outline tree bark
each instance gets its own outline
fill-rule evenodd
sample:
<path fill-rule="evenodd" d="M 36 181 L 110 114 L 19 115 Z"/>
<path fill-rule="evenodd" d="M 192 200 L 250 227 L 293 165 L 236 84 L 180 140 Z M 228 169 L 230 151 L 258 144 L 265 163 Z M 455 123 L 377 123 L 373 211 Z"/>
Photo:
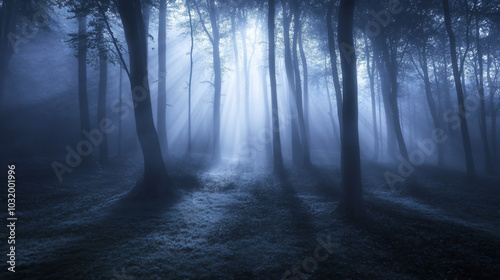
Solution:
<path fill-rule="evenodd" d="M 291 117 L 291 131 L 292 153 L 292 161 L 294 166 L 298 166 L 302 165 L 303 161 L 302 156 L 302 149 L 300 139 L 297 116 L 296 93 L 293 61 L 292 58 L 292 53 L 290 43 L 290 27 L 291 23 L 292 15 L 287 12 L 287 0 L 282 0 L 283 12 L 283 19 L 284 41 L 284 53 L 285 67 L 288 85 L 289 93 L 289 102 Z"/>
<path fill-rule="evenodd" d="M 86 15 L 82 14 L 78 14 L 78 52 L 77 56 L 78 62 L 78 85 L 79 101 L 80 123 L 80 128 L 82 132 L 84 130 L 88 132 L 90 131 L 90 122 L 88 101 L 87 92 L 87 38 L 86 40 L 87 32 L 87 24 Z M 85 139 L 83 132 L 81 138 Z"/>
<path fill-rule="evenodd" d="M 487 64 L 487 75 L 489 87 L 489 106 L 491 121 L 491 140 L 493 159 L 497 165 L 498 159 L 497 139 L 496 132 L 497 128 L 496 124 L 497 120 L 497 109 L 495 106 L 495 94 L 497 90 L 496 85 L 493 80 L 491 73 L 492 62 L 491 51 L 491 46 L 490 44 L 489 49 Z M 499 71 L 496 68 L 495 71 Z"/>
<path fill-rule="evenodd" d="M 275 0 L 269 0 L 268 19 L 268 31 L 269 53 L 269 67 L 271 90 L 272 111 L 273 145 L 273 157 L 274 173 L 281 176 L 284 172 L 283 160 L 282 156 L 279 121 L 279 116 L 277 94 L 276 68 L 275 45 Z"/>
<path fill-rule="evenodd" d="M 343 127 L 341 120 L 342 116 L 342 93 L 338 71 L 337 62 L 337 57 L 335 48 L 334 29 L 332 24 L 333 16 L 335 5 L 336 0 L 332 0 L 328 7 L 326 20 L 328 36 L 328 47 L 330 55 L 330 61 L 332 72 L 332 77 L 333 79 L 335 92 L 337 109 L 337 114 L 339 123 L 340 133 L 340 137 L 342 137 Z"/>
<path fill-rule="evenodd" d="M 494 174 L 490 150 L 488 142 L 486 119 L 485 91 L 484 88 L 484 73 L 483 54 L 480 36 L 479 17 L 476 13 L 476 36 L 477 48 L 478 72 L 478 90 L 480 101 L 480 130 L 485 160 L 485 172 L 490 175 Z"/>
<path fill-rule="evenodd" d="M 248 57 L 247 42 L 246 31 L 247 27 L 245 15 L 243 15 L 243 10 L 240 10 L 240 17 L 239 17 L 241 24 L 241 32 L 240 32 L 242 40 L 243 52 L 243 62 L 244 78 L 245 78 L 244 82 L 245 104 L 245 116 L 246 134 L 246 138 L 249 142 L 251 137 L 250 110 L 250 75 Z"/>
<path fill-rule="evenodd" d="M 298 115 L 300 138 L 302 146 L 303 156 L 303 163 L 306 167 L 311 165 L 308 134 L 306 129 L 303 106 L 302 85 L 299 64 L 298 47 L 299 35 L 301 31 L 302 26 L 300 20 L 300 6 L 298 0 L 293 0 L 294 20 L 293 52 L 293 61 L 295 76 L 295 102 Z"/>
<path fill-rule="evenodd" d="M 304 50 L 303 41 L 303 35 L 302 37 L 303 32 L 302 27 L 299 31 L 299 38 L 298 40 L 300 55 L 302 63 L 304 81 L 303 82 L 303 87 L 304 113 L 305 127 L 308 139 L 311 140 L 310 128 L 309 113 L 309 78 L 307 58 Z"/>
<path fill-rule="evenodd" d="M 137 185 L 135 190 L 137 195 L 151 198 L 168 193 L 171 189 L 163 159 L 161 155 L 161 149 L 153 119 L 150 90 L 148 78 L 148 57 L 147 36 L 141 9 L 141 0 L 117 0 L 117 6 L 122 22 L 128 47 L 130 63 L 130 80 L 132 96 L 134 103 L 134 112 L 137 132 L 143 156 L 144 164 L 144 176 L 142 184 Z"/>
<path fill-rule="evenodd" d="M 377 124 L 376 109 L 375 86 L 374 75 L 375 77 L 375 60 L 372 61 L 372 65 L 370 67 L 370 53 L 368 47 L 368 41 L 365 36 L 366 53 L 367 67 L 367 71 L 369 79 L 370 85 L 371 100 L 372 114 L 373 129 L 374 141 L 374 149 L 373 160 L 377 161 L 379 154 L 379 140 Z"/>
<path fill-rule="evenodd" d="M 342 119 L 344 130 L 342 134 L 342 192 L 340 201 L 336 210 L 340 215 L 352 218 L 361 218 L 364 214 L 364 210 L 362 197 L 361 169 L 358 124 L 358 98 L 356 60 L 356 54 L 341 54 L 341 62 L 343 81 L 343 112 Z M 341 0 L 339 9 L 338 30 L 338 41 L 341 48 L 345 43 L 354 49 L 353 26 L 353 21 L 355 4 L 355 0 Z"/>
<path fill-rule="evenodd" d="M 192 153 L 191 132 L 192 134 L 191 120 L 192 98 L 192 86 L 193 66 L 193 62 L 194 40 L 194 33 L 192 19 L 190 4 L 190 0 L 186 0 L 186 4 L 188 11 L 190 30 L 190 38 L 191 42 L 190 49 L 190 68 L 189 72 L 188 91 L 188 145 L 187 152 L 189 157 L 191 157 Z"/>
<path fill-rule="evenodd" d="M 105 52 L 99 55 L 100 69 L 100 75 L 98 93 L 98 124 L 106 120 L 106 103 L 108 72 L 108 63 Z M 99 157 L 101 163 L 107 163 L 108 159 L 108 148 L 107 133 L 103 133 L 101 145 L 100 143 L 99 148 Z"/>
<path fill-rule="evenodd" d="M 459 68 L 458 64 L 456 46 L 456 42 L 455 35 L 452 28 L 451 21 L 450 9 L 448 0 L 442 0 L 445 20 L 445 24 L 448 35 L 450 42 L 450 48 L 453 71 L 458 102 L 459 110 L 465 110 L 464 101 L 464 94 L 462 86 Z M 460 113 L 460 123 L 462 136 L 463 148 L 465 153 L 467 174 L 469 180 L 475 180 L 475 167 L 473 159 L 471 144 L 468 126 L 466 118 Z"/>
<path fill-rule="evenodd" d="M 167 93 L 166 92 L 167 75 L 166 60 L 166 36 L 167 30 L 166 26 L 167 10 L 167 0 L 160 0 L 159 11 L 158 45 L 158 98 L 157 119 L 158 135 L 164 160 L 168 158 L 168 143 L 166 123 Z"/>
<path fill-rule="evenodd" d="M 220 36 L 218 22 L 218 16 L 217 11 L 214 0 L 209 0 L 209 11 L 211 24 L 212 28 L 213 38 L 213 61 L 215 78 L 214 81 L 214 101 L 213 124 L 213 155 L 212 157 L 214 162 L 218 162 L 221 158 L 220 143 L 220 128 L 221 124 L 220 115 L 221 97 L 222 75 L 221 69 L 220 46 Z"/>

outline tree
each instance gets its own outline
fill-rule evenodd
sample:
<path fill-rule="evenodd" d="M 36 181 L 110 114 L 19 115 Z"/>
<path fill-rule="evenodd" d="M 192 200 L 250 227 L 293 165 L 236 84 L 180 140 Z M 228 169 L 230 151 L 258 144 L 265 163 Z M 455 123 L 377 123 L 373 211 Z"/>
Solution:
<path fill-rule="evenodd" d="M 140 0 L 116 0 L 117 7 L 122 22 L 129 53 L 130 67 L 130 71 L 128 71 L 131 87 L 132 97 L 134 101 L 134 112 L 137 132 L 143 156 L 144 164 L 144 175 L 143 182 L 136 187 L 136 191 L 137 195 L 145 197 L 153 197 L 166 194 L 171 188 L 162 156 L 158 135 L 154 126 L 148 76 L 148 67 L 147 54 L 148 50 L 146 29 L 143 18 Z"/>
<path fill-rule="evenodd" d="M 90 123 L 88 102 L 87 91 L 87 37 L 87 15 L 84 7 L 80 7 L 76 10 L 78 22 L 78 52 L 77 56 L 78 60 L 78 92 L 79 100 L 80 122 L 80 127 L 81 131 L 90 131 Z M 83 140 L 84 136 L 83 132 L 81 136 Z"/>
<path fill-rule="evenodd" d="M 455 34 L 454 33 L 451 22 L 451 16 L 449 2 L 448 0 L 442 0 L 445 22 L 445 24 L 450 43 L 451 62 L 452 62 L 453 73 L 457 95 L 459 110 L 465 110 L 464 101 L 464 93 L 463 91 L 461 74 L 459 70 L 457 55 Z M 471 144 L 466 116 L 460 113 L 460 123 L 464 153 L 465 153 L 466 163 L 467 175 L 470 180 L 475 180 L 475 167 L 473 159 Z"/>
<path fill-rule="evenodd" d="M 215 0 L 208 0 L 207 2 L 212 32 L 209 32 L 204 22 L 198 6 L 196 6 L 197 10 L 202 26 L 212 45 L 213 49 L 213 64 L 215 77 L 214 78 L 214 99 L 213 122 L 213 130 L 212 153 L 212 160 L 215 162 L 219 162 L 221 158 L 220 143 L 220 112 L 221 100 L 222 78 L 220 50 L 220 33 L 218 23 L 218 12 L 216 7 Z"/>
<path fill-rule="evenodd" d="M 343 108 L 342 121 L 344 129 L 342 136 L 342 195 L 338 206 L 336 210 L 340 215 L 352 218 L 361 218 L 364 214 L 362 199 L 361 169 L 359 141 L 358 122 L 358 100 L 357 83 L 356 56 L 354 47 L 353 22 L 355 4 L 355 0 L 341 0 L 339 9 L 338 28 L 338 37 L 339 49 L 344 49 L 349 48 L 351 52 L 341 53 L 341 61 L 343 84 Z"/>
<path fill-rule="evenodd" d="M 274 173 L 278 175 L 282 175 L 284 171 L 282 153 L 281 146 L 278 105 L 277 94 L 276 69 L 275 44 L 275 0 L 269 0 L 268 19 L 268 31 L 269 53 L 269 67 L 271 90 L 272 112 L 273 146 L 273 159 Z"/>
<path fill-rule="evenodd" d="M 160 143 L 160 147 L 163 147 L 163 158 L 168 158 L 168 145 L 166 121 L 166 111 L 167 101 L 166 84 L 167 80 L 166 57 L 166 35 L 167 31 L 166 29 L 167 7 L 167 0 L 160 0 L 159 7 L 159 17 L 158 40 L 158 76 L 159 74 L 158 83 L 158 100 L 157 117 L 158 135 Z"/>
<path fill-rule="evenodd" d="M 103 36 L 104 29 L 104 25 L 101 21 L 98 25 L 97 32 L 99 43 L 98 55 L 99 59 L 99 70 L 100 74 L 98 92 L 98 115 L 97 113 L 98 123 L 100 123 L 106 119 L 106 98 L 107 92 L 108 70 L 108 60 L 106 50 L 104 44 L 105 44 Z M 108 148 L 107 133 L 103 133 L 101 145 L 100 143 L 99 148 L 99 155 L 101 163 L 107 163 L 108 157 Z"/>
<path fill-rule="evenodd" d="M 311 164 L 308 135 L 305 123 L 303 104 L 302 85 L 299 64 L 298 47 L 299 35 L 301 32 L 302 27 L 300 17 L 300 3 L 296 0 L 292 0 L 294 15 L 294 24 L 293 47 L 293 61 L 295 77 L 295 103 L 298 119 L 300 138 L 302 146 L 303 156 L 303 164 L 306 166 L 310 166 Z"/>
<path fill-rule="evenodd" d="M 191 117 L 192 95 L 192 87 L 193 65 L 193 61 L 194 39 L 194 33 L 193 26 L 192 17 L 191 13 L 190 0 L 186 0 L 186 6 L 188 11 L 190 31 L 190 54 L 189 52 L 190 58 L 190 68 L 189 72 L 188 91 L 188 145 L 187 152 L 189 157 L 191 156 L 192 152 L 191 134 L 192 130 L 191 125 Z"/>

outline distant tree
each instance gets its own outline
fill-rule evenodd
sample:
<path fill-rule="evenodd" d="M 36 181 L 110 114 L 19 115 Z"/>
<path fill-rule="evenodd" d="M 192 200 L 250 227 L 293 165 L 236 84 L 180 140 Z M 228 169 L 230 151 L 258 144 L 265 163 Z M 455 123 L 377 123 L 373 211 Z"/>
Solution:
<path fill-rule="evenodd" d="M 271 89 L 272 111 L 272 120 L 273 142 L 273 152 L 274 172 L 278 175 L 282 175 L 284 171 L 282 153 L 281 146 L 281 142 L 279 122 L 279 117 L 277 93 L 276 68 L 275 38 L 275 0 L 269 0 L 268 17 L 268 24 L 269 60 L 269 68 Z"/>
<path fill-rule="evenodd" d="M 158 100 L 157 117 L 158 135 L 163 154 L 163 158 L 168 158 L 168 146 L 167 131 L 166 118 L 167 96 L 166 88 L 167 78 L 167 59 L 166 55 L 167 51 L 166 39 L 167 31 L 167 0 L 160 0 L 159 7 L 159 17 L 158 40 Z"/>

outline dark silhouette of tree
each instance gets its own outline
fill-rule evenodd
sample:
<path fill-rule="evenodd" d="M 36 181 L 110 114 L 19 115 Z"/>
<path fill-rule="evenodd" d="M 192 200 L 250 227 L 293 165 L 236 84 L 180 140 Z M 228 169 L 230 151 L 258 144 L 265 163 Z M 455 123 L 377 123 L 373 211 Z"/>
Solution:
<path fill-rule="evenodd" d="M 355 4 L 355 0 L 341 0 L 339 9 L 338 28 L 338 41 L 340 50 L 350 50 L 347 52 L 341 52 L 341 61 L 343 84 L 343 106 L 342 121 L 344 129 L 342 135 L 342 192 L 339 204 L 336 210 L 340 215 L 352 218 L 361 218 L 364 214 L 364 209 L 362 199 L 361 169 L 360 156 L 358 124 L 358 97 L 357 80 L 356 57 L 354 46 L 353 23 Z"/>
<path fill-rule="evenodd" d="M 282 175 L 284 171 L 281 144 L 279 121 L 278 103 L 277 94 L 276 69 L 275 42 L 275 0 L 269 0 L 268 17 L 268 31 L 269 53 L 269 68 L 271 89 L 272 111 L 273 147 L 273 159 L 274 173 L 278 175 Z"/>
<path fill-rule="evenodd" d="M 171 188 L 162 156 L 157 133 L 154 125 L 148 77 L 148 69 L 147 52 L 148 54 L 146 29 L 142 13 L 141 0 L 117 0 L 117 7 L 122 22 L 126 40 L 128 45 L 130 65 L 130 73 L 129 77 L 131 86 L 132 96 L 135 103 L 134 110 L 137 134 L 138 135 L 144 162 L 144 177 L 142 183 L 136 187 L 136 193 L 138 196 L 153 197 L 166 194 Z"/>
<path fill-rule="evenodd" d="M 166 59 L 167 49 L 166 41 L 167 31 L 166 27 L 167 21 L 167 0 L 160 0 L 159 7 L 159 17 L 158 40 L 158 100 L 157 117 L 158 135 L 164 158 L 168 158 L 168 144 L 167 131 L 166 118 L 167 96 L 166 88 L 167 78 L 167 70 Z"/>
<path fill-rule="evenodd" d="M 454 80 L 457 93 L 458 105 L 460 110 L 464 110 L 465 107 L 464 102 L 464 93 L 463 91 L 461 74 L 459 69 L 456 46 L 456 38 L 452 27 L 451 20 L 451 15 L 450 8 L 448 0 L 442 0 L 444 14 L 445 20 L 445 24 L 449 39 L 450 43 L 451 62 L 452 62 Z M 466 160 L 467 174 L 470 180 L 475 180 L 475 167 L 473 159 L 471 144 L 468 126 L 466 117 L 460 113 L 460 124 L 462 136 L 463 147 L 465 155 Z"/>

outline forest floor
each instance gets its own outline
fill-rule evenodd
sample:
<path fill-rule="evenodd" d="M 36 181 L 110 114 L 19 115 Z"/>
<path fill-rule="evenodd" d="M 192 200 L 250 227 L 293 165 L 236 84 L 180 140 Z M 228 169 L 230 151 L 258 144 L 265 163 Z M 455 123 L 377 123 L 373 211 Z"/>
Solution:
<path fill-rule="evenodd" d="M 421 167 L 394 192 L 384 182 L 384 172 L 395 168 L 372 164 L 364 164 L 363 181 L 366 220 L 351 223 L 335 217 L 334 211 L 339 199 L 339 169 L 332 166 L 318 167 L 311 170 L 288 170 L 288 182 L 283 182 L 270 175 L 268 170 L 229 164 L 214 168 L 192 163 L 180 162 L 170 168 L 171 179 L 180 189 L 180 196 L 169 203 L 133 203 L 125 198 L 141 173 L 140 165 L 126 160 L 116 160 L 105 167 L 80 169 L 66 176 L 62 185 L 56 181 L 49 165 L 41 169 L 23 162 L 17 164 L 17 185 L 16 274 L 8 272 L 4 260 L 0 279 L 219 279 L 448 279 L 500 279 L 500 177 L 480 177 L 475 184 L 466 183 L 463 174 L 429 167 Z M 0 237 L 3 259 L 7 250 L 6 230 L 1 230 Z"/>

